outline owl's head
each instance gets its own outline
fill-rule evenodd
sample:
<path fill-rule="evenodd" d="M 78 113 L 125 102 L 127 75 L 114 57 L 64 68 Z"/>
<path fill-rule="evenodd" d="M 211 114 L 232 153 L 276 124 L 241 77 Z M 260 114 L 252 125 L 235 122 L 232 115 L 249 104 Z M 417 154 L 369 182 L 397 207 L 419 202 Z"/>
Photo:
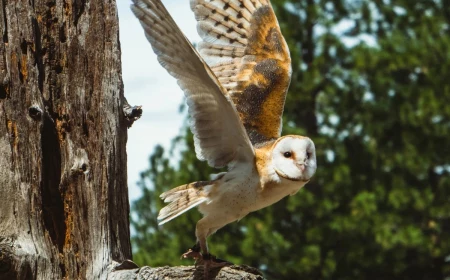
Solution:
<path fill-rule="evenodd" d="M 315 146 L 312 140 L 306 137 L 291 135 L 290 135 L 279 138 L 275 143 L 272 152 L 273 165 L 277 174 L 284 178 L 295 181 L 308 181 L 314 174 L 317 168 Z"/>

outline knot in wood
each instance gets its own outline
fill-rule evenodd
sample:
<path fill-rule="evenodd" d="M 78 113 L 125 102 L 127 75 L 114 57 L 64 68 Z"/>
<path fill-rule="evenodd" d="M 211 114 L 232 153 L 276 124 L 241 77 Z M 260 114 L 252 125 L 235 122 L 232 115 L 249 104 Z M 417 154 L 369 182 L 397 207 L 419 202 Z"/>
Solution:
<path fill-rule="evenodd" d="M 30 107 L 28 111 L 30 117 L 35 120 L 41 120 L 43 111 L 36 105 L 34 105 Z"/>
<path fill-rule="evenodd" d="M 72 175 L 73 174 L 85 174 L 89 173 L 90 166 L 89 165 L 89 161 L 87 153 L 84 149 L 77 149 L 75 159 L 74 157 L 74 162 L 71 168 Z"/>

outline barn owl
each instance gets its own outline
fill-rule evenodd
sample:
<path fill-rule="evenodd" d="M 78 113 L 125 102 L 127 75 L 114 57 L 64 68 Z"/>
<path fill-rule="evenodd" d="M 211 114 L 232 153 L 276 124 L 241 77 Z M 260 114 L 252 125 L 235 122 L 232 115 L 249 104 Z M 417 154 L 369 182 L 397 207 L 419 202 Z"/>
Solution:
<path fill-rule="evenodd" d="M 316 171 L 315 144 L 308 137 L 293 135 L 281 136 L 282 120 L 285 99 L 291 76 L 291 62 L 288 47 L 283 37 L 269 0 L 191 0 L 191 8 L 195 14 L 198 32 L 202 39 L 196 50 L 181 32 L 163 5 L 160 0 L 133 0 L 131 8 L 143 27 L 145 34 L 158 58 L 160 63 L 177 81 L 185 95 L 191 120 L 191 127 L 194 137 L 196 157 L 200 160 L 206 160 L 210 166 L 218 168 L 227 166 L 228 170 L 206 181 L 200 181 L 183 185 L 163 193 L 161 197 L 168 205 L 161 210 L 158 217 L 160 226 L 196 206 L 203 215 L 196 225 L 197 243 L 182 256 L 202 261 L 207 268 L 220 263 L 210 255 L 207 244 L 207 238 L 225 225 L 240 219 L 252 212 L 268 206 L 289 195 L 293 195 L 309 181 Z"/>

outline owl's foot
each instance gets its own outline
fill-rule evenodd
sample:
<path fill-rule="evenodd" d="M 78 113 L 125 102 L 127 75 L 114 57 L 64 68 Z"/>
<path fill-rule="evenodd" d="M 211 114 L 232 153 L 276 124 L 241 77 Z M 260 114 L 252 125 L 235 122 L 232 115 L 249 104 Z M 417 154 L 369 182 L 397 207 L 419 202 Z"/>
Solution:
<path fill-rule="evenodd" d="M 204 278 L 205 280 L 210 279 L 211 274 L 213 275 L 211 276 L 217 275 L 218 272 L 220 268 L 230 265 L 232 265 L 233 264 L 229 262 L 221 259 L 219 259 L 209 253 L 207 254 L 202 255 L 202 259 L 197 261 L 196 265 L 202 265 L 204 270 Z M 211 277 L 214 278 L 215 280 L 215 277 Z"/>
<path fill-rule="evenodd" d="M 197 261 L 198 260 L 202 259 L 202 255 L 200 252 L 201 249 L 200 248 L 199 244 L 197 243 L 185 253 L 181 256 L 181 259 L 186 258 L 191 258 Z"/>
<path fill-rule="evenodd" d="M 201 259 L 202 256 L 201 253 L 194 251 L 191 249 L 190 249 L 180 257 L 182 258 L 180 259 L 187 258 L 191 258 L 195 260 Z"/>
<path fill-rule="evenodd" d="M 201 253 L 201 248 L 198 242 L 185 253 L 180 258 L 191 258 L 195 260 L 195 267 L 203 266 L 203 278 L 206 280 L 210 279 L 210 276 L 216 275 L 221 268 L 225 266 L 232 265 L 230 262 L 217 258 L 209 253 Z"/>
<path fill-rule="evenodd" d="M 218 268 L 223 267 L 229 265 L 234 265 L 230 262 L 217 258 L 213 255 L 208 253 L 209 254 L 202 255 L 202 264 L 206 265 L 205 266 L 205 270 L 207 267 L 212 268 Z"/>

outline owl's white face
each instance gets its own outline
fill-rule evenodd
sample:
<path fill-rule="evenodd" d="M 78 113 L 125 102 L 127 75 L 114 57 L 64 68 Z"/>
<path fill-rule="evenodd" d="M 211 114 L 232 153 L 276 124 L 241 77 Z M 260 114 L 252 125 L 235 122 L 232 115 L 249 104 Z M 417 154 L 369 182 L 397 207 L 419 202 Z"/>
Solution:
<path fill-rule="evenodd" d="M 295 181 L 308 181 L 314 174 L 317 168 L 315 146 L 312 140 L 306 137 L 294 136 L 289 135 L 281 138 L 276 142 L 272 151 L 273 165 L 278 175 L 284 178 Z"/>

